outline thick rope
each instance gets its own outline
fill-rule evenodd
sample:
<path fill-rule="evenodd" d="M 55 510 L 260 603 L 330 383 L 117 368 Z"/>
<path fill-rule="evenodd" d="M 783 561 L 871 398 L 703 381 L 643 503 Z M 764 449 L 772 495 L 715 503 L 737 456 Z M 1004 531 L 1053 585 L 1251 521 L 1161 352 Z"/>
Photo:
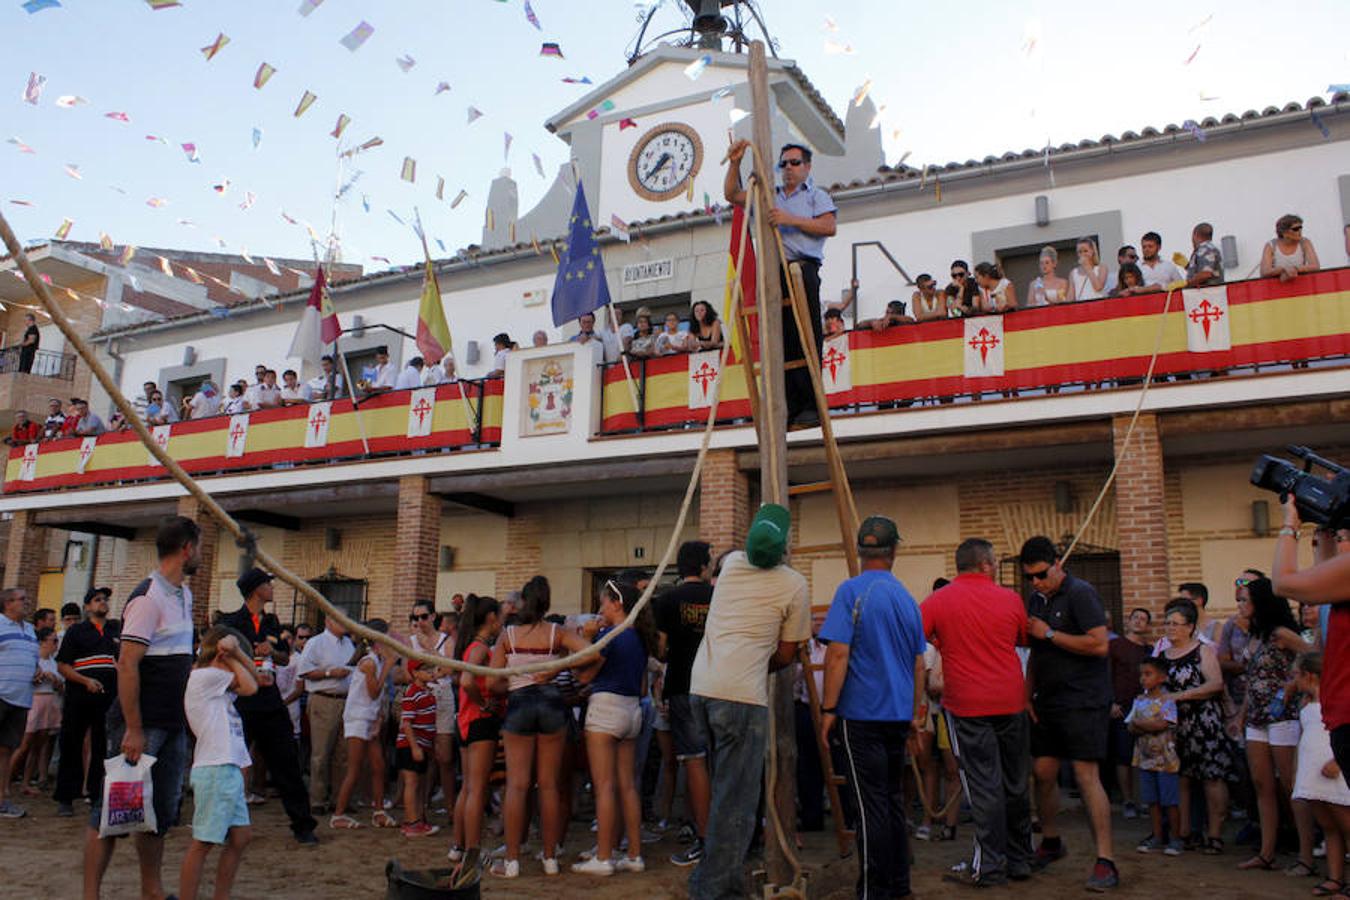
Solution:
<path fill-rule="evenodd" d="M 433 666 L 489 677 L 503 677 L 553 671 L 577 666 L 596 656 L 623 631 L 629 629 L 650 600 L 678 545 L 709 448 L 720 397 L 721 374 L 730 350 L 730 341 L 724 344 L 718 376 L 714 382 L 707 423 L 678 517 L 660 562 L 648 586 L 623 622 L 585 649 L 556 660 L 543 660 L 512 667 L 500 668 L 472 664 L 419 650 L 351 619 L 315 589 L 256 544 L 254 536 L 236 521 L 155 441 L 146 426 L 93 351 L 49 293 L 46 285 L 31 263 L 5 217 L 0 212 L 0 237 L 19 267 L 31 291 L 110 397 L 128 424 L 154 458 L 240 546 L 254 547 L 257 561 L 284 583 L 292 587 L 357 637 L 389 647 L 400 656 Z"/>

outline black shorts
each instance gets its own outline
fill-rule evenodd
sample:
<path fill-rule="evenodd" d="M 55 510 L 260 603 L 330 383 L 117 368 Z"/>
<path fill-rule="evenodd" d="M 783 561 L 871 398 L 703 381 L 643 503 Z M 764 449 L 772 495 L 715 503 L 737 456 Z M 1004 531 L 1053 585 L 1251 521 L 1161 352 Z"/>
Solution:
<path fill-rule="evenodd" d="M 1099 708 L 1037 711 L 1037 721 L 1031 725 L 1030 734 L 1031 754 L 1033 758 L 1049 757 L 1078 761 L 1099 761 L 1108 758 L 1109 706 Z"/>
<path fill-rule="evenodd" d="M 434 755 L 432 748 L 424 748 L 421 761 L 415 760 L 410 747 L 397 747 L 395 753 L 395 768 L 400 771 L 408 771 L 418 774 L 423 774 L 428 770 L 429 758 Z"/>
<path fill-rule="evenodd" d="M 29 708 L 16 706 L 0 699 L 0 747 L 4 747 L 12 750 L 17 748 L 21 743 L 25 734 L 27 720 L 29 713 Z"/>
<path fill-rule="evenodd" d="M 677 761 L 702 758 L 707 757 L 707 739 L 701 723 L 693 712 L 689 693 L 667 697 L 669 712 L 668 718 Z"/>
<path fill-rule="evenodd" d="M 489 716 L 471 721 L 466 733 L 459 735 L 462 746 L 467 746 L 475 742 L 488 741 L 497 741 L 500 735 L 501 727 L 501 719 L 495 716 Z"/>

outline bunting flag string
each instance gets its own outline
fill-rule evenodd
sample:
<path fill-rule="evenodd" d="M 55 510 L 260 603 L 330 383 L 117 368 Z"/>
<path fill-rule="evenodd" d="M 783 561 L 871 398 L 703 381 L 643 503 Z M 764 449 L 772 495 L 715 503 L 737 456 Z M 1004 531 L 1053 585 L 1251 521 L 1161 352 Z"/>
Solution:
<path fill-rule="evenodd" d="M 204 56 L 206 61 L 211 61 L 220 51 L 226 45 L 230 42 L 230 38 L 221 31 L 212 43 L 205 47 L 201 48 L 201 52 Z"/>

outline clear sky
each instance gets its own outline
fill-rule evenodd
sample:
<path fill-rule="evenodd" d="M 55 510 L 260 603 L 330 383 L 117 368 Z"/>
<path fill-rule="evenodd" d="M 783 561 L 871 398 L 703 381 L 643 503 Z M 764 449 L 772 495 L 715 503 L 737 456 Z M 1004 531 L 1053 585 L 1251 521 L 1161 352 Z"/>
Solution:
<path fill-rule="evenodd" d="M 418 206 L 437 257 L 479 240 L 488 185 L 505 165 L 519 184 L 522 215 L 540 198 L 569 151 L 542 123 L 590 89 L 562 82 L 564 76 L 588 76 L 598 85 L 622 70 L 645 5 L 623 0 L 530 0 L 543 29 L 528 23 L 521 0 L 328 0 L 302 18 L 299 0 L 183 0 L 180 7 L 155 11 L 143 0 L 62 0 L 62 6 L 28 15 L 17 0 L 0 0 L 0 138 L 17 138 L 37 152 L 0 143 L 0 208 L 27 242 L 50 238 L 66 217 L 74 221 L 70 239 L 94 241 L 105 231 L 116 243 L 204 250 L 245 250 L 254 255 L 310 257 L 306 228 L 285 222 L 283 212 L 327 235 L 334 212 L 338 142 L 329 136 L 340 113 L 351 117 L 343 148 L 379 135 L 385 143 L 350 162 L 344 175 L 362 174 L 335 208 L 345 260 L 373 268 L 416 260 L 421 248 L 407 223 Z M 932 5 L 886 0 L 760 0 L 781 56 L 795 60 L 840 114 L 865 82 L 878 105 L 888 162 L 922 166 L 1235 112 L 1306 99 L 1350 78 L 1349 34 L 1350 1 L 1306 0 L 1282 6 L 1244 0 L 1121 5 L 1075 2 L 974 0 Z M 364 20 L 375 30 L 355 53 L 338 41 Z M 655 31 L 679 25 L 681 3 L 665 0 Z M 38 106 L 22 100 L 31 71 L 47 77 Z M 231 41 L 208 63 L 200 51 L 223 31 Z M 264 61 L 277 70 L 261 91 L 253 87 L 254 73 Z M 416 184 L 399 180 L 404 157 L 417 160 Z M 319 98 L 299 120 L 292 114 L 306 89 Z M 565 59 L 539 56 L 543 41 L 559 43 Z M 201 162 L 191 163 L 180 144 L 195 143 Z M 59 107 L 62 96 L 82 97 L 89 102 Z M 407 54 L 416 64 L 406 73 L 395 61 Z M 538 175 L 530 154 L 539 153 L 547 178 Z M 449 204 L 462 188 L 469 197 L 454 210 Z M 438 175 L 445 178 L 444 200 L 435 199 Z M 484 114 L 470 125 L 470 104 Z M 105 117 L 126 112 L 129 123 Z M 1310 122 L 1308 141 L 1321 139 Z"/>

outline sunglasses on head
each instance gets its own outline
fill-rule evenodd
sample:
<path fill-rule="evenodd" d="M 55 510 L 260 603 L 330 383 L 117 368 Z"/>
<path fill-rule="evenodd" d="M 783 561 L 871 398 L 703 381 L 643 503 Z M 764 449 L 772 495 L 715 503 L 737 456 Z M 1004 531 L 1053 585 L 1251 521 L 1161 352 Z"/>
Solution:
<path fill-rule="evenodd" d="M 1028 572 L 1024 573 L 1024 579 L 1029 582 L 1044 580 L 1048 578 L 1053 567 L 1047 567 L 1046 569 L 1035 572 Z"/>
<path fill-rule="evenodd" d="M 797 159 L 784 159 L 779 161 L 778 168 L 783 169 L 792 166 L 794 167 L 804 165 L 806 160 L 802 159 Z"/>
<path fill-rule="evenodd" d="M 1238 577 L 1234 582 L 1236 587 L 1241 588 L 1249 586 L 1256 579 L 1249 577 Z"/>

